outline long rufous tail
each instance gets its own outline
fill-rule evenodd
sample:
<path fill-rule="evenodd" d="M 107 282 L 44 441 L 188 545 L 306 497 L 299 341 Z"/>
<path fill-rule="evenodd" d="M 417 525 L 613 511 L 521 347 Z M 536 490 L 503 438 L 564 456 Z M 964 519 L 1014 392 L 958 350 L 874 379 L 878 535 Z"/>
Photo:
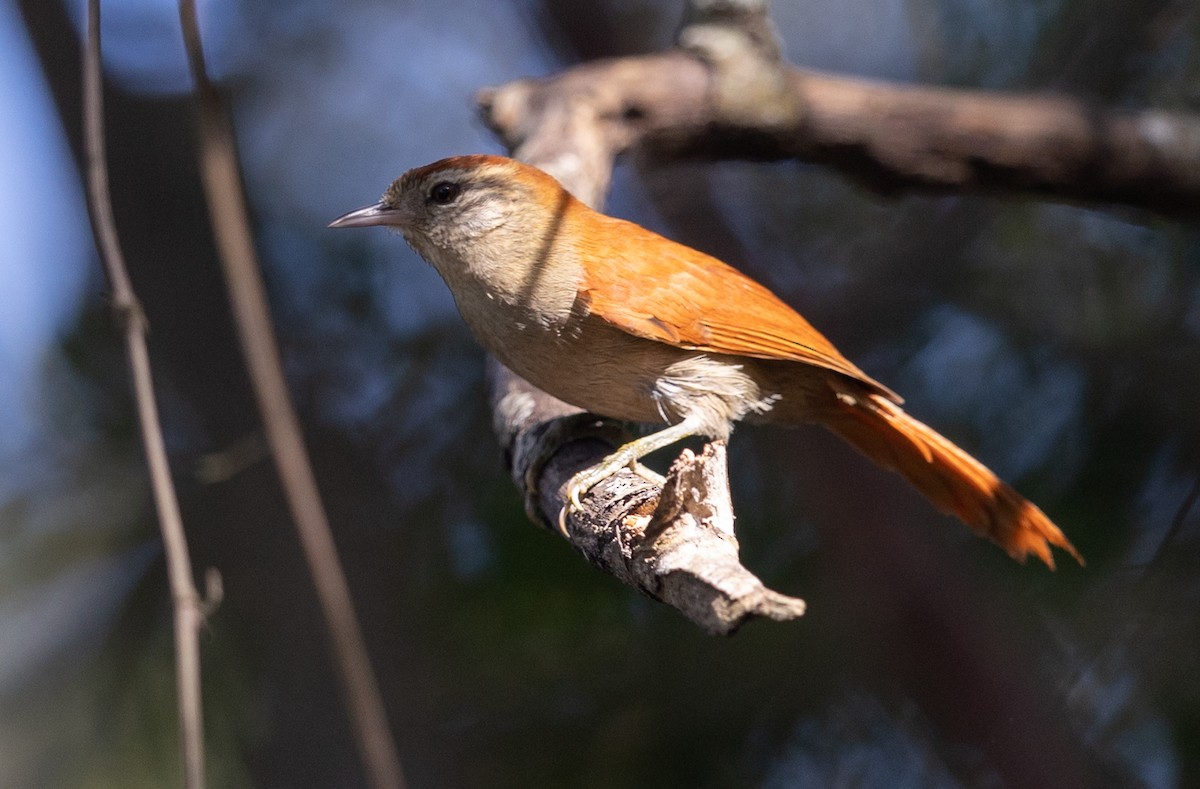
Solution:
<path fill-rule="evenodd" d="M 1054 545 L 1066 551 L 1082 565 L 1083 558 L 1058 527 L 1035 505 L 1023 497 L 978 461 L 934 430 L 905 413 L 899 406 L 880 395 L 840 393 L 822 420 L 826 427 L 846 440 L 880 466 L 899 472 L 943 512 L 957 516 L 977 533 L 995 542 L 1020 562 L 1031 552 L 1053 569 L 1055 565 L 1050 546 Z"/>

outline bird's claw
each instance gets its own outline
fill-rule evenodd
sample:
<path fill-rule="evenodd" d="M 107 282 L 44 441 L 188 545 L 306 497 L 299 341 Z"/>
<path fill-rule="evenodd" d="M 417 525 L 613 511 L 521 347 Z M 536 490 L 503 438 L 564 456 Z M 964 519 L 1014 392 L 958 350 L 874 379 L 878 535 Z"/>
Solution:
<path fill-rule="evenodd" d="M 570 515 L 583 509 L 580 498 L 601 482 L 625 468 L 651 483 L 660 486 L 665 483 L 665 478 L 642 464 L 635 457 L 626 462 L 600 464 L 577 473 L 568 482 L 566 488 L 566 502 L 559 512 L 558 527 L 564 537 L 568 537 L 567 524 Z"/>
<path fill-rule="evenodd" d="M 629 468 L 636 474 L 651 483 L 660 486 L 664 485 L 667 478 L 640 463 L 635 461 Z"/>
<path fill-rule="evenodd" d="M 569 539 L 569 533 L 567 529 L 567 523 L 570 515 L 583 509 L 581 496 L 586 493 L 604 477 L 597 479 L 590 479 L 597 468 L 593 467 L 577 473 L 568 480 L 566 488 L 566 502 L 559 512 L 558 527 L 561 534 Z"/>

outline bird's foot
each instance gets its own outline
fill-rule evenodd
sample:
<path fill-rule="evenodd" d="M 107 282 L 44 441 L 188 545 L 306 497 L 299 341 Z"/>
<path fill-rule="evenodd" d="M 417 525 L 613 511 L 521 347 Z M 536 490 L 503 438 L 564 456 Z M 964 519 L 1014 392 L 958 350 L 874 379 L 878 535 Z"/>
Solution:
<path fill-rule="evenodd" d="M 569 442 L 592 437 L 614 446 L 628 437 L 628 433 L 620 423 L 585 413 L 578 413 L 550 419 L 530 432 L 535 436 L 531 445 L 521 455 L 526 458 L 523 479 L 525 512 L 532 522 L 553 528 L 542 514 L 539 485 L 544 470 L 554 456 Z"/>
<path fill-rule="evenodd" d="M 559 513 L 558 526 L 564 537 L 568 534 L 566 525 L 569 515 L 582 509 L 580 497 L 602 481 L 626 468 L 657 485 L 662 485 L 665 479 L 638 462 L 642 457 L 696 433 L 696 424 L 691 420 L 686 420 L 625 444 L 596 465 L 575 474 L 566 484 L 566 503 Z"/>
<path fill-rule="evenodd" d="M 665 481 L 664 477 L 639 462 L 639 455 L 632 451 L 628 451 L 628 445 L 597 464 L 577 473 L 566 484 L 566 501 L 559 513 L 558 524 L 559 530 L 564 537 L 568 537 L 567 522 L 570 515 L 583 509 L 581 497 L 602 481 L 624 469 L 628 469 L 649 482 L 661 486 Z"/>

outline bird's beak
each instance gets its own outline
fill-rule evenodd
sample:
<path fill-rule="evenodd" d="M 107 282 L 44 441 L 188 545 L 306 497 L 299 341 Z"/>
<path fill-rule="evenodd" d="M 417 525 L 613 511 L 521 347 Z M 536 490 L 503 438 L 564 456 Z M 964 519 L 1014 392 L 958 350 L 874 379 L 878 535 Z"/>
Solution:
<path fill-rule="evenodd" d="M 327 227 L 334 228 L 375 226 L 398 226 L 403 224 L 402 212 L 396 209 L 387 207 L 382 203 L 376 203 L 347 213 L 333 220 Z"/>

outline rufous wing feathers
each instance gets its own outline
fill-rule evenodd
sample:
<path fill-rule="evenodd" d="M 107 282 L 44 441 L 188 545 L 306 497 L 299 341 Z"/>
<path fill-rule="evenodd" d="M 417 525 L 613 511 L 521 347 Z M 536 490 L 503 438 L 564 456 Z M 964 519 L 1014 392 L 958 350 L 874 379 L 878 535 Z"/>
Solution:
<path fill-rule="evenodd" d="M 718 259 L 664 238 L 634 224 L 595 213 L 579 205 L 588 214 L 577 217 L 577 221 L 598 223 L 602 226 L 572 235 L 583 248 L 577 251 L 590 262 L 579 293 L 589 312 L 632 334 L 679 347 L 717 354 L 799 362 L 831 370 L 856 380 L 897 403 L 902 399 L 847 360 L 829 340 L 771 291 Z"/>

